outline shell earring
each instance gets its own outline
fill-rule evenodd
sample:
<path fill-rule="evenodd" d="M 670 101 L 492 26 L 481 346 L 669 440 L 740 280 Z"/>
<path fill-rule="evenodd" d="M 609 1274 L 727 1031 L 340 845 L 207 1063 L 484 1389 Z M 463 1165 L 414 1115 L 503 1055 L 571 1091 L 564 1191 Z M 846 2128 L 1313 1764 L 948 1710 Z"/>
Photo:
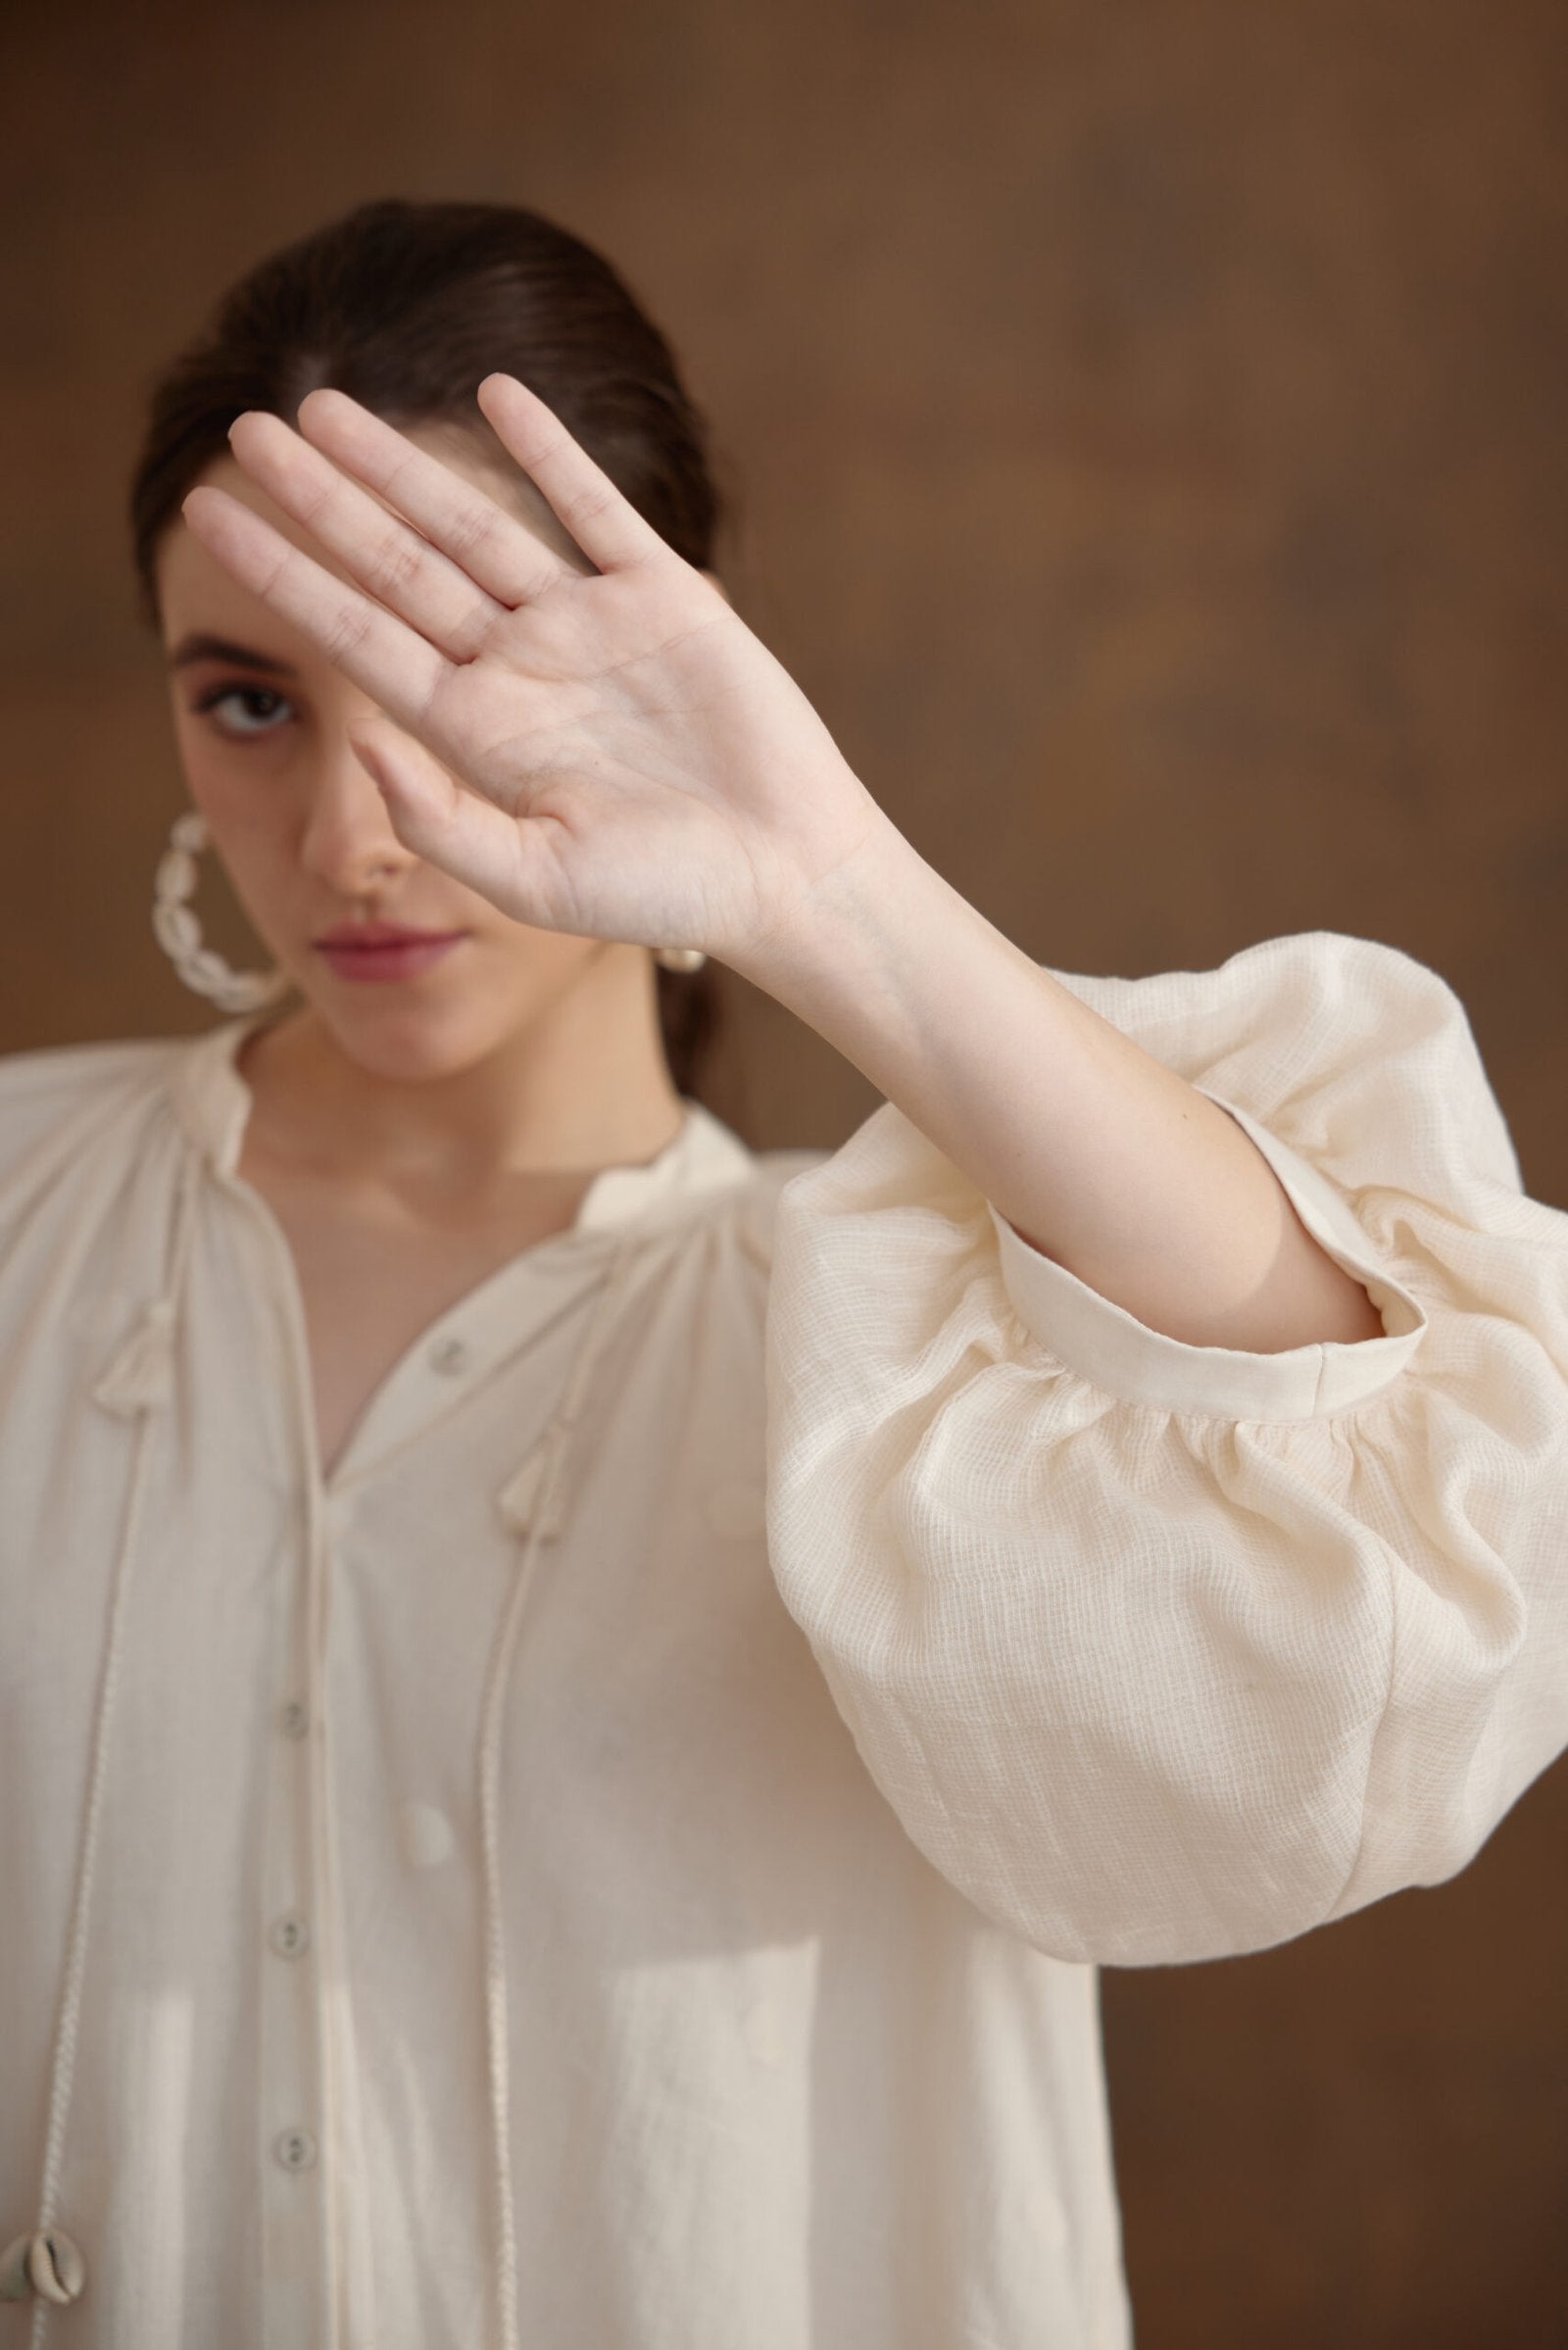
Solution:
<path fill-rule="evenodd" d="M 663 968 L 672 972 L 686 974 L 693 973 L 702 968 L 708 959 L 706 951 L 675 947 L 662 947 L 655 950 L 655 959 Z"/>
<path fill-rule="evenodd" d="M 286 993 L 290 982 L 282 970 L 238 972 L 203 943 L 199 920 L 191 906 L 199 877 L 197 858 L 208 844 L 207 822 L 199 810 L 189 808 L 176 817 L 171 830 L 170 844 L 155 870 L 152 930 L 183 984 L 230 1013 L 247 1013 L 273 1004 Z"/>

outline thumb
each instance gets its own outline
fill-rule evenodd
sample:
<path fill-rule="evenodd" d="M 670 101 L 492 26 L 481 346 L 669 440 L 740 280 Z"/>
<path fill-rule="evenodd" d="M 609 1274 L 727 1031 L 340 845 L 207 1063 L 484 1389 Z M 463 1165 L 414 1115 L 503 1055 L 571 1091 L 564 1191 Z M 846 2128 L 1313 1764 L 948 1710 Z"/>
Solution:
<path fill-rule="evenodd" d="M 391 808 L 401 796 L 401 779 L 392 762 L 382 748 L 373 742 L 350 735 L 349 748 Z"/>
<path fill-rule="evenodd" d="M 411 834 L 416 830 L 427 836 L 432 826 L 448 820 L 459 790 L 451 777 L 428 755 L 411 756 L 380 741 L 349 736 L 349 748 L 378 791 L 398 838 L 411 848 L 420 847 Z"/>
<path fill-rule="evenodd" d="M 398 840 L 407 850 L 476 892 L 517 920 L 540 922 L 533 904 L 537 883 L 530 889 L 530 866 L 539 860 L 528 856 L 522 828 L 482 797 L 462 787 L 435 759 L 416 746 L 389 750 L 385 744 L 349 737 L 351 750 L 378 789 Z"/>

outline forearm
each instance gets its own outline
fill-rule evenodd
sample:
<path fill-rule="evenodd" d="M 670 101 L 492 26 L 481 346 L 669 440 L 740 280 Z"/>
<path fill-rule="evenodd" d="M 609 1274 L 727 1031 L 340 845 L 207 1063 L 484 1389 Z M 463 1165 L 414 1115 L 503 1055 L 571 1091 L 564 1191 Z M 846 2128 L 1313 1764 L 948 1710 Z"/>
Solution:
<path fill-rule="evenodd" d="M 1268 1163 L 1234 1119 L 1079 1001 L 992 926 L 883 820 L 872 827 L 860 851 L 813 890 L 808 913 L 774 938 L 746 973 L 824 1036 L 969 1177 L 1023 1239 L 1150 1327 L 1188 1344 L 1270 1352 L 1311 1343 L 1381 1337 L 1383 1322 L 1363 1289 L 1305 1231 Z"/>

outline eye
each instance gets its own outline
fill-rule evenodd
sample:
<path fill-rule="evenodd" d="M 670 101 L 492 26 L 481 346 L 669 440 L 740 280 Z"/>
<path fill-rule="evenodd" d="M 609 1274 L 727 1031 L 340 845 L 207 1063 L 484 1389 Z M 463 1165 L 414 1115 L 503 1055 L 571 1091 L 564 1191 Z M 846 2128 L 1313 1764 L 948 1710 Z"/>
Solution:
<path fill-rule="evenodd" d="M 245 740 L 278 730 L 280 716 L 293 709 L 287 698 L 271 688 L 231 682 L 213 688 L 193 705 L 197 714 L 212 714 L 220 732 Z M 233 706 L 223 717 L 217 714 L 227 706 Z"/>

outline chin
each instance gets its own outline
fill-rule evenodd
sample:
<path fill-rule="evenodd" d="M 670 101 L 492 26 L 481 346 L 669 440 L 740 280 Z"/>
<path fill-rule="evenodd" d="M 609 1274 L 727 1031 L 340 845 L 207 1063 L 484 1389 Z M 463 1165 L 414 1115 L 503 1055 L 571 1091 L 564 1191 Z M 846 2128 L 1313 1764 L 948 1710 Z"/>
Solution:
<path fill-rule="evenodd" d="M 363 987 L 355 993 L 383 1000 L 344 1004 L 337 990 L 331 1003 L 318 996 L 312 997 L 313 1009 L 344 1056 L 368 1074 L 394 1082 L 422 1083 L 459 1075 L 492 1055 L 510 1033 L 492 1005 L 481 1006 L 473 1003 L 419 1001 L 414 989 Z"/>

